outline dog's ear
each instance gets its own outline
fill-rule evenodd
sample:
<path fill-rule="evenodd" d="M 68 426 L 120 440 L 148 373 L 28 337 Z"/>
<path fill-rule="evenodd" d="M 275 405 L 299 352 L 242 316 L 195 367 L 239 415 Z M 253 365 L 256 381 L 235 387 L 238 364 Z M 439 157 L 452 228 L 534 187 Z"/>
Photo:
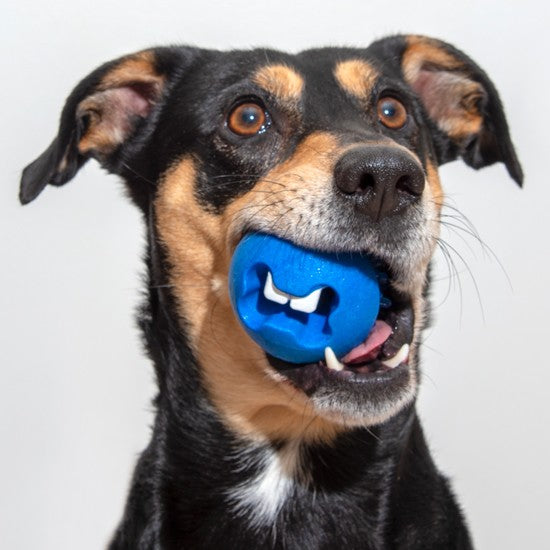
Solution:
<path fill-rule="evenodd" d="M 35 199 L 47 184 L 59 186 L 71 180 L 89 158 L 96 158 L 107 170 L 114 171 L 129 147 L 138 147 L 152 133 L 159 110 L 171 81 L 190 60 L 193 56 L 192 48 L 157 48 L 136 53 L 104 64 L 81 81 L 68 98 L 62 113 L 58 134 L 48 148 L 33 162 L 24 169 L 21 179 L 20 202 L 26 204 Z"/>
<path fill-rule="evenodd" d="M 436 152 L 440 164 L 462 157 L 467 164 L 477 169 L 498 162 L 503 162 L 512 178 L 521 186 L 524 176 L 512 143 L 502 105 L 495 87 L 483 70 L 463 53 L 452 46 L 438 40 L 420 36 L 401 36 L 382 40 L 372 46 L 382 51 L 385 58 L 400 60 L 400 67 L 403 77 L 416 93 L 421 101 L 428 116 L 433 123 Z"/>

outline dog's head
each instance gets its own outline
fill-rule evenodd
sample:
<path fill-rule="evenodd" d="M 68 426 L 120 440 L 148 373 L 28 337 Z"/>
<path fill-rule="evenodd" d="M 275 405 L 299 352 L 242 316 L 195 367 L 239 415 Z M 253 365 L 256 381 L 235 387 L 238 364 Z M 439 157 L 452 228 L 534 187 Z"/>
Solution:
<path fill-rule="evenodd" d="M 266 50 L 221 52 L 187 48 L 155 48 L 107 63 L 83 80 L 71 94 L 63 111 L 59 133 L 49 148 L 23 172 L 21 202 L 31 202 L 47 184 L 62 185 L 72 178 L 87 159 L 94 157 L 107 169 L 122 176 L 134 201 L 147 216 L 151 241 L 163 251 L 163 276 L 177 307 L 179 323 L 199 367 L 202 384 L 211 401 L 234 431 L 253 437 L 327 439 L 345 427 L 380 423 L 398 412 L 415 397 L 419 377 L 417 363 L 419 335 L 426 316 L 425 298 L 429 265 L 437 241 L 443 196 L 437 166 L 460 157 L 474 169 L 502 161 L 513 179 L 522 184 L 521 169 L 514 152 L 497 92 L 483 71 L 454 47 L 426 37 L 408 36 L 380 40 L 366 49 L 318 49 L 292 55 Z M 387 276 L 384 292 L 392 300 L 363 344 L 343 357 L 306 365 L 291 365 L 268 356 L 242 330 L 230 306 L 227 276 L 233 251 L 245 234 L 258 231 L 273 234 L 308 248 L 333 252 L 360 252 L 369 255 Z"/>

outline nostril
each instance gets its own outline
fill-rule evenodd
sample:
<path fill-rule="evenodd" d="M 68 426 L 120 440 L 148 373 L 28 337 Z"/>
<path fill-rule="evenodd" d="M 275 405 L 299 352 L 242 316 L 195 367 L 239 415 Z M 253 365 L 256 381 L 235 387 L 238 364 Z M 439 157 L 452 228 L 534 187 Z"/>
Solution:
<path fill-rule="evenodd" d="M 414 190 L 410 176 L 406 175 L 399 177 L 395 185 L 395 186 L 397 190 L 412 194 L 417 194 Z"/>
<path fill-rule="evenodd" d="M 368 189 L 371 188 L 375 188 L 376 182 L 375 178 L 372 174 L 368 173 L 361 175 L 357 189 L 358 192 L 364 192 Z"/>
<path fill-rule="evenodd" d="M 424 179 L 420 171 L 416 169 L 412 174 L 410 173 L 401 175 L 397 180 L 395 184 L 395 189 L 413 196 L 417 197 L 421 195 L 424 187 Z"/>

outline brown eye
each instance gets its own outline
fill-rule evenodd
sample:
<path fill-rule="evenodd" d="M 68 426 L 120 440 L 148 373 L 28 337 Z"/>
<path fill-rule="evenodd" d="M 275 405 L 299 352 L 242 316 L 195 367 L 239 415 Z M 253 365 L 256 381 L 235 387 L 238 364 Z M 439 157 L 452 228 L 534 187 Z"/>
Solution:
<path fill-rule="evenodd" d="M 403 127 L 407 120 L 407 112 L 403 104 L 393 97 L 386 97 L 379 99 L 377 106 L 378 115 L 380 122 L 390 129 L 398 129 Z"/>
<path fill-rule="evenodd" d="M 242 136 L 247 137 L 255 135 L 262 132 L 267 128 L 268 124 L 267 116 L 265 110 L 259 105 L 255 103 L 249 102 L 240 104 L 230 112 L 227 123 L 229 129 L 236 134 Z"/>

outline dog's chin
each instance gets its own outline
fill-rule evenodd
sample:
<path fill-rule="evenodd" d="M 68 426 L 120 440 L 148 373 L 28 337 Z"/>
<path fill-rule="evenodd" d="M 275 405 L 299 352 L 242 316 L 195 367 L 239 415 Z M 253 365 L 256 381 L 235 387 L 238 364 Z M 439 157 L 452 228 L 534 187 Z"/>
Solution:
<path fill-rule="evenodd" d="M 414 313 L 411 300 L 394 294 L 392 307 L 383 311 L 380 315 L 373 330 L 364 343 L 345 354 L 342 358 L 330 357 L 315 363 L 297 364 L 288 362 L 266 354 L 268 362 L 280 381 L 291 385 L 307 397 L 318 414 L 334 422 L 350 426 L 367 426 L 382 423 L 400 411 L 414 399 L 417 389 L 417 372 L 414 355 L 413 337 L 414 333 Z M 381 331 L 383 335 L 372 334 Z"/>
<path fill-rule="evenodd" d="M 372 373 L 345 367 L 340 372 L 331 369 L 323 362 L 298 365 L 285 362 L 268 355 L 268 362 L 282 378 L 283 383 L 288 383 L 306 395 L 317 413 L 331 421 L 348 426 L 369 426 L 382 423 L 397 413 L 414 399 L 416 392 L 416 372 L 412 364 L 402 364 L 390 370 L 380 369 Z M 375 361 L 370 366 L 375 367 Z"/>

